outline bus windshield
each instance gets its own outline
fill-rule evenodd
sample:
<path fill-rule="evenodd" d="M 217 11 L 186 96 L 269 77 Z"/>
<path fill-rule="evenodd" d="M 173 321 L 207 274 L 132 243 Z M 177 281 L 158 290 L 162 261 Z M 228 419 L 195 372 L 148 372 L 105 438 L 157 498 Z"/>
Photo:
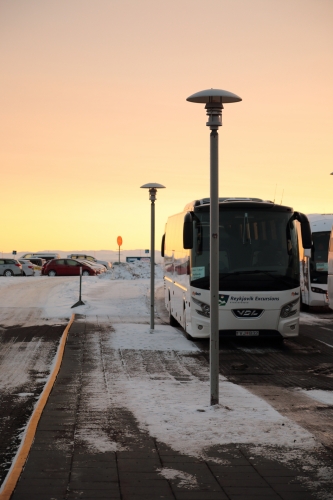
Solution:
<path fill-rule="evenodd" d="M 311 282 L 323 284 L 327 284 L 328 268 L 328 249 L 330 237 L 330 231 L 324 231 L 320 232 L 312 232 L 313 243 L 313 247 L 310 262 L 310 272 Z"/>
<path fill-rule="evenodd" d="M 227 210 L 220 207 L 219 236 L 219 290 L 238 291 L 264 291 L 285 290 L 298 287 L 300 282 L 299 256 L 298 251 L 297 232 L 293 216 L 290 212 L 274 210 L 270 211 L 251 208 Z M 191 285 L 198 288 L 209 289 L 210 261 L 209 249 L 210 243 L 209 220 L 209 210 L 197 210 L 194 215 L 194 231 L 193 248 L 191 252 Z"/>

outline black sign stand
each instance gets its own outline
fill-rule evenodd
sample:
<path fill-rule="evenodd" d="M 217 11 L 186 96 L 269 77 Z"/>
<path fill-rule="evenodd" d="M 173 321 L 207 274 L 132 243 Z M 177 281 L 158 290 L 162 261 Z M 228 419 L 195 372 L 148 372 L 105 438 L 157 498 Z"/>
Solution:
<path fill-rule="evenodd" d="M 82 282 L 82 266 L 80 266 L 80 279 L 79 296 L 79 301 L 74 304 L 71 308 L 77 307 L 81 305 L 85 305 L 83 301 L 81 299 Z"/>

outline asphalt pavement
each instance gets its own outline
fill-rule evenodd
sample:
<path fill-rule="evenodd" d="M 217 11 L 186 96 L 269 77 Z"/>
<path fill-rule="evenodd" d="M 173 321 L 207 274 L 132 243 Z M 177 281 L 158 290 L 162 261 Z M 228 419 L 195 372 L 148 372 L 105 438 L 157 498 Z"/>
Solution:
<path fill-rule="evenodd" d="M 36 435 L 25 466 L 12 496 L 11 500 L 61 500 L 65 499 L 154 500 L 160 499 L 169 500 L 261 500 L 304 500 L 322 498 L 320 490 L 310 491 L 305 484 L 307 473 L 297 459 L 290 466 L 277 459 L 254 455 L 249 446 L 233 445 L 216 447 L 203 459 L 178 453 L 162 442 L 155 439 L 139 426 L 133 415 L 125 408 L 117 407 L 95 418 L 94 412 L 87 408 L 87 394 L 83 392 L 86 380 L 92 368 L 92 361 L 87 352 L 86 344 L 88 335 L 101 328 L 98 319 L 87 321 L 82 317 L 76 319 L 70 330 L 60 371 L 39 423 Z M 98 450 L 80 439 L 80 425 L 89 418 L 88 426 L 100 427 L 102 417 L 104 429 L 112 442 L 118 444 L 114 449 Z"/>

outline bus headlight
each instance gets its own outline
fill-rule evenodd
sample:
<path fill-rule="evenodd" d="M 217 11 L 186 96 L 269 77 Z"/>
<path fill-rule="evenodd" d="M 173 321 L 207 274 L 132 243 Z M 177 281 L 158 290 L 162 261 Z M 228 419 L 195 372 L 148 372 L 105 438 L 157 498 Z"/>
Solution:
<path fill-rule="evenodd" d="M 315 293 L 319 293 L 326 294 L 326 290 L 320 289 L 322 288 L 315 287 L 311 287 L 311 291 Z"/>
<path fill-rule="evenodd" d="M 196 305 L 200 306 L 201 309 L 195 309 L 197 313 L 201 315 L 209 318 L 210 316 L 210 306 L 207 304 L 195 298 L 192 298 L 192 300 Z"/>
<path fill-rule="evenodd" d="M 286 318 L 296 314 L 297 310 L 297 303 L 299 302 L 299 298 L 297 298 L 297 299 L 289 303 L 282 307 L 280 314 L 280 315 L 282 318 Z"/>

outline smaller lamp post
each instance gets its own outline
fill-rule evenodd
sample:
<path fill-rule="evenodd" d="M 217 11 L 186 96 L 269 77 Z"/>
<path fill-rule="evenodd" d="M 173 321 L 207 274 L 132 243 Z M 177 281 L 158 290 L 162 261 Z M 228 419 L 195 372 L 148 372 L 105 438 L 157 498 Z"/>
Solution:
<path fill-rule="evenodd" d="M 151 202 L 151 243 L 150 247 L 151 259 L 151 265 L 150 288 L 150 327 L 151 333 L 153 333 L 154 327 L 154 290 L 155 286 L 154 282 L 155 274 L 155 215 L 155 204 L 157 189 L 164 188 L 166 187 L 162 185 L 157 183 L 148 183 L 140 187 L 143 188 L 149 189 L 149 198 Z"/>

